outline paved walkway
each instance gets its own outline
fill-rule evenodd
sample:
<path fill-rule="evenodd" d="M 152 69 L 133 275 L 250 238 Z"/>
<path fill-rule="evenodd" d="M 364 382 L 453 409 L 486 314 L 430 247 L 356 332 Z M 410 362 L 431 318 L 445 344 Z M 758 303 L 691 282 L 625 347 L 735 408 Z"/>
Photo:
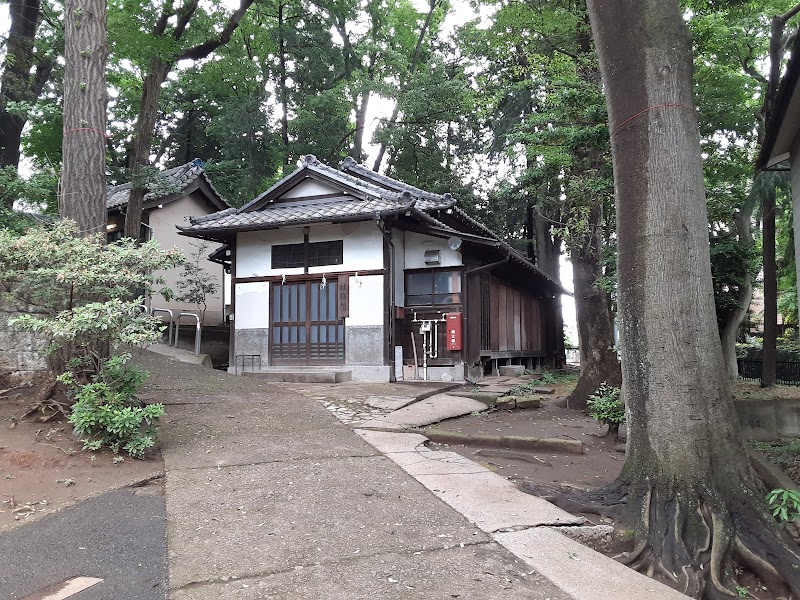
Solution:
<path fill-rule="evenodd" d="M 153 374 L 146 395 L 169 404 L 162 432 L 166 475 L 170 597 L 176 600 L 290 598 L 294 599 L 449 598 L 470 599 L 519 598 L 559 600 L 677 599 L 685 597 L 632 572 L 559 534 L 554 528 L 573 526 L 577 519 L 541 500 L 521 493 L 501 477 L 455 455 L 427 450 L 420 435 L 353 430 L 323 405 L 325 394 L 311 399 L 281 384 L 267 384 L 146 355 L 143 362 Z M 339 384 L 330 386 L 330 397 L 342 397 Z"/>

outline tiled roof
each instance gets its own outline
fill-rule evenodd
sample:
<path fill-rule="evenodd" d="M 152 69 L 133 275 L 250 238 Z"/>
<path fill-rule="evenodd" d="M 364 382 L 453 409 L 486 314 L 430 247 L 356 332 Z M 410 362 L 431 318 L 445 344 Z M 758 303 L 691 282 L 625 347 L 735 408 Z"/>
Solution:
<path fill-rule="evenodd" d="M 375 198 L 365 200 L 345 195 L 323 199 L 301 200 L 271 204 L 261 210 L 245 212 L 241 210 L 228 210 L 197 218 L 192 218 L 190 226 L 180 229 L 193 232 L 269 228 L 285 225 L 337 220 L 349 220 L 368 219 L 377 214 L 411 209 L 414 205 L 414 200 L 410 198 L 395 199 Z"/>
<path fill-rule="evenodd" d="M 145 194 L 144 203 L 171 195 L 177 190 L 183 190 L 201 176 L 223 203 L 228 204 L 214 187 L 200 161 L 196 159 L 190 163 L 161 172 L 151 184 L 152 189 Z M 107 209 L 114 209 L 127 205 L 133 183 L 127 183 L 107 188 Z"/>

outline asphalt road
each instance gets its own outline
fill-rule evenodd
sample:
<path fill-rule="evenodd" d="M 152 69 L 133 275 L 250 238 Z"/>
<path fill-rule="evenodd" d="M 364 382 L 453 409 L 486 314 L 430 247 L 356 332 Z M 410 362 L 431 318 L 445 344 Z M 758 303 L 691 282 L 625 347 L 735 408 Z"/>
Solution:
<path fill-rule="evenodd" d="M 166 516 L 163 486 L 159 481 L 142 488 L 126 489 L 110 492 L 83 502 L 42 519 L 0 534 L 0 600 L 20 600 L 49 586 L 77 576 L 103 578 L 103 582 L 73 596 L 69 600 L 163 600 L 166 596 Z"/>

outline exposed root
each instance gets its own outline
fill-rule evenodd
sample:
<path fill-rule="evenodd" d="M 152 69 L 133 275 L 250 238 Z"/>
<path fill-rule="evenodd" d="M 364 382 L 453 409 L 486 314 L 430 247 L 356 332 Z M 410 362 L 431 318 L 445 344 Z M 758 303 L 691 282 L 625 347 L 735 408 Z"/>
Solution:
<path fill-rule="evenodd" d="M 45 422 L 62 415 L 68 417 L 71 411 L 69 404 L 62 398 L 57 389 L 58 383 L 54 377 L 50 375 L 42 384 L 40 388 L 35 395 L 33 401 L 28 407 L 22 418 L 28 417 L 36 413 L 40 414 L 39 420 Z"/>
<path fill-rule="evenodd" d="M 656 575 L 689 597 L 707 600 L 723 600 L 740 597 L 737 592 L 736 568 L 741 565 L 751 570 L 776 597 L 794 600 L 800 600 L 800 550 L 797 545 L 746 497 L 724 499 L 710 490 L 687 487 L 678 482 L 639 481 L 628 485 L 618 483 L 595 492 L 559 491 L 549 499 L 564 509 L 601 514 L 620 513 L 627 504 L 626 515 L 636 529 L 635 546 L 632 551 L 616 557 L 620 562 L 650 576 Z"/>

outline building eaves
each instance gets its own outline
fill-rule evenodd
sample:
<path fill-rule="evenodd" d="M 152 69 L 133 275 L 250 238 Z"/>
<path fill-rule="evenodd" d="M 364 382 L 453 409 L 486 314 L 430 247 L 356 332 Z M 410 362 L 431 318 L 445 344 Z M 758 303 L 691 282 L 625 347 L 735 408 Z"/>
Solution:
<path fill-rule="evenodd" d="M 780 132 L 789 111 L 792 106 L 792 101 L 800 79 L 800 35 L 795 35 L 792 46 L 791 55 L 784 74 L 775 96 L 775 101 L 766 119 L 764 138 L 756 162 L 756 168 L 763 169 L 775 162 L 773 156 Z"/>
<path fill-rule="evenodd" d="M 394 214 L 406 211 L 414 206 L 414 199 L 406 196 L 401 203 L 393 199 L 375 198 L 364 200 L 354 198 L 350 196 L 339 196 L 334 198 L 303 200 L 268 205 L 262 210 L 246 212 L 230 210 L 190 219 L 190 225 L 178 228 L 185 233 L 209 231 L 237 231 L 274 228 L 282 226 L 324 222 L 340 222 L 372 219 L 376 215 Z"/>

